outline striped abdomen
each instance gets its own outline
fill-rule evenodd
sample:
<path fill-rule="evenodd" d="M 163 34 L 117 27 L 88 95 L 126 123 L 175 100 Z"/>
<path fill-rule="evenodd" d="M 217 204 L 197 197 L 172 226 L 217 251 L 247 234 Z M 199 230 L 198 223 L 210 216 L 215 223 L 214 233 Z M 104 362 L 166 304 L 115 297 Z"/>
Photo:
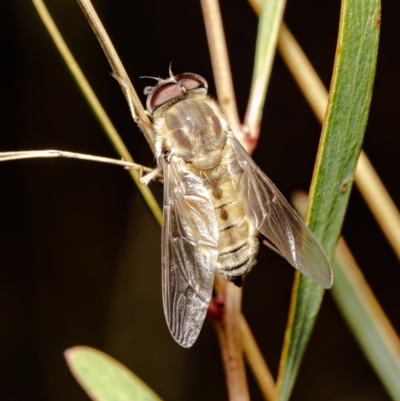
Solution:
<path fill-rule="evenodd" d="M 248 219 L 241 204 L 230 178 L 213 183 L 215 184 L 208 188 L 214 205 L 218 226 L 219 234 L 218 249 L 217 270 L 222 276 L 240 286 L 242 277 L 250 271 L 252 266 L 256 263 L 255 257 L 258 249 L 259 243 L 257 236 L 258 232 Z"/>

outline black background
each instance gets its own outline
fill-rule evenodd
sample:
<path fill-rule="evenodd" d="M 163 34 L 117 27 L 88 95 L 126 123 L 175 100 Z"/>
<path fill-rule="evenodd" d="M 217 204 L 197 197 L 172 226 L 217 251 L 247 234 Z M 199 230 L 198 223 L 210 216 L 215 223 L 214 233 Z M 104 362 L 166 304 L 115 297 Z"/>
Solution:
<path fill-rule="evenodd" d="M 103 350 L 127 365 L 166 400 L 227 399 L 218 345 L 211 325 L 207 321 L 197 342 L 192 349 L 181 349 L 169 335 L 162 311 L 160 262 L 160 231 L 127 174 L 121 168 L 71 160 L 29 160 L 2 164 L 0 168 L 1 195 L 0 200 L 0 393 L 3 400 L 87 400 L 86 396 L 73 379 L 63 359 L 63 350 L 82 343 Z M 114 152 L 79 92 L 30 1 L 16 0 L 3 3 L 0 18 L 2 45 L 0 108 L 0 150 L 57 149 L 115 157 Z M 95 5 L 139 93 L 149 82 L 138 78 L 144 75 L 167 76 L 170 60 L 175 73 L 195 72 L 208 79 L 211 95 L 215 92 L 200 5 L 197 1 L 149 1 L 97 0 Z M 265 108 L 261 139 L 253 157 L 287 197 L 296 189 L 308 190 L 320 133 L 320 127 L 278 54 L 275 62 Z M 388 396 L 354 340 L 332 299 L 327 293 L 294 390 L 293 400 L 389 400 Z M 398 27 L 399 1 L 388 0 L 383 3 L 381 41 L 372 107 L 363 147 L 396 203 L 400 205 L 399 166 L 399 117 L 398 112 L 400 33 Z M 124 98 L 93 34 L 75 1 L 48 0 L 47 5 L 67 42 L 133 156 L 139 162 L 152 167 L 154 160 L 146 142 L 132 121 Z M 290 297 L 294 269 L 267 249 L 261 249 L 258 265 L 245 282 L 243 309 L 269 365 L 276 376 Z M 400 329 L 399 300 L 400 271 L 398 261 L 356 189 L 353 190 L 342 233 L 396 330 Z M 285 19 L 326 85 L 330 83 L 339 21 L 340 1 L 288 1 Z M 243 118 L 250 87 L 257 19 L 247 2 L 222 0 L 221 5 L 239 111 Z M 252 400 L 263 399 L 249 373 Z M 162 187 L 153 183 L 152 188 L 161 204 Z"/>

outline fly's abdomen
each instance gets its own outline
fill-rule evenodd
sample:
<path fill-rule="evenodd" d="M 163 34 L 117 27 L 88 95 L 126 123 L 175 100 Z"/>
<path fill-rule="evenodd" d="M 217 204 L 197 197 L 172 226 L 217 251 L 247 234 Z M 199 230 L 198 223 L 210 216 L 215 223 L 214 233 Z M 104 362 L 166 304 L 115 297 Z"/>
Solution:
<path fill-rule="evenodd" d="M 210 194 L 214 205 L 218 226 L 219 234 L 217 268 L 218 273 L 227 279 L 240 284 L 241 281 L 237 279 L 248 273 L 256 262 L 255 258 L 258 248 L 259 242 L 257 238 L 257 231 L 248 219 L 230 179 L 219 181 L 209 188 Z"/>

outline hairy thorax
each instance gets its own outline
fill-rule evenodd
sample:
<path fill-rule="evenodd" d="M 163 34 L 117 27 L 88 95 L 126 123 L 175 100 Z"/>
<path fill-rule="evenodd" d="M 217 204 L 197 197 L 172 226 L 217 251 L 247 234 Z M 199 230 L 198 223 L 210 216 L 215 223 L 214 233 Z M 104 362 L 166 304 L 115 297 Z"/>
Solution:
<path fill-rule="evenodd" d="M 209 101 L 207 96 L 203 95 L 190 96 L 164 108 L 155 116 L 156 136 L 156 151 L 159 156 L 165 152 L 171 157 L 178 157 L 184 161 L 188 169 L 201 178 L 208 191 L 214 207 L 219 232 L 218 247 L 217 272 L 240 286 L 242 277 L 248 273 L 256 262 L 255 258 L 259 244 L 257 231 L 246 215 L 242 204 L 247 200 L 241 198 L 233 183 L 239 181 L 241 177 L 233 177 L 229 167 L 231 160 L 235 155 L 229 143 L 226 132 L 227 124 L 215 102 Z"/>

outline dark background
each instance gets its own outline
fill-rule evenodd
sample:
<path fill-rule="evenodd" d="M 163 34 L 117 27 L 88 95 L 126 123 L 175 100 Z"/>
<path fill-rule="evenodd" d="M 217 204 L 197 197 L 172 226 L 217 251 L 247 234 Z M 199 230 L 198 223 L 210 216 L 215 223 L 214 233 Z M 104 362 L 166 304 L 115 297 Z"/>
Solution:
<path fill-rule="evenodd" d="M 87 400 L 86 396 L 72 377 L 63 359 L 63 350 L 81 343 L 104 350 L 128 366 L 166 400 L 227 399 L 216 335 L 207 321 L 197 342 L 190 350 L 176 345 L 168 331 L 162 311 L 160 262 L 160 231 L 125 171 L 117 167 L 73 160 L 29 160 L 0 164 L 1 195 L 0 200 L 0 392 L 2 400 Z M 3 3 L 0 15 L 2 46 L 0 109 L 0 150 L 59 149 L 112 157 L 116 156 L 77 88 L 30 1 L 16 0 Z M 203 75 L 209 82 L 211 95 L 215 93 L 200 6 L 198 1 L 149 1 L 97 0 L 95 5 L 139 93 L 149 82 L 138 78 L 144 75 L 167 76 L 170 60 L 175 73 L 190 71 Z M 287 197 L 296 189 L 308 190 L 321 129 L 278 54 L 275 62 L 265 108 L 261 140 L 253 157 Z M 357 345 L 328 292 L 326 296 L 294 390 L 293 400 L 389 400 L 388 396 Z M 366 133 L 364 148 L 396 203 L 400 206 L 399 165 L 399 55 L 400 31 L 398 27 L 399 1 L 388 0 L 383 3 L 381 43 L 371 113 Z M 145 165 L 154 166 L 153 157 L 144 139 L 132 121 L 124 98 L 93 34 L 74 0 L 47 0 L 47 5 L 67 42 L 135 159 Z M 243 309 L 269 365 L 276 376 L 286 321 L 294 269 L 267 249 L 261 249 L 258 265 L 245 282 Z M 358 192 L 354 188 L 343 228 L 344 235 L 365 275 L 398 332 L 400 328 L 399 301 L 400 269 L 396 258 Z M 294 0 L 288 2 L 285 19 L 326 85 L 330 83 L 339 21 L 340 1 Z M 250 86 L 257 19 L 246 1 L 221 0 L 221 4 L 239 110 L 243 118 Z M 250 373 L 252 400 L 262 399 Z M 163 189 L 157 184 L 151 185 L 160 203 Z"/>

